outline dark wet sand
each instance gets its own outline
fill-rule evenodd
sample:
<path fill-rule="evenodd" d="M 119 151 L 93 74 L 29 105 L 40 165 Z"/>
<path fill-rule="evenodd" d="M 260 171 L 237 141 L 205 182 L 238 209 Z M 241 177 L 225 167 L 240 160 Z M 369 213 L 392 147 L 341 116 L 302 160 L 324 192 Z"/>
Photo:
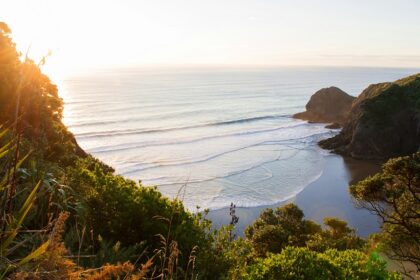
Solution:
<path fill-rule="evenodd" d="M 364 178 L 377 172 L 380 168 L 380 162 L 361 161 L 332 154 L 326 157 L 324 169 L 322 175 L 315 181 L 308 186 L 294 198 L 288 201 L 268 206 L 244 208 L 237 208 L 236 213 L 239 218 L 239 222 L 235 230 L 238 235 L 242 235 L 245 228 L 255 220 L 264 209 L 269 208 L 275 208 L 290 202 L 297 204 L 304 212 L 306 218 L 321 223 L 324 217 L 333 216 L 338 217 L 347 221 L 351 227 L 355 228 L 359 235 L 365 237 L 379 230 L 379 224 L 376 217 L 364 209 L 357 209 L 354 204 L 348 191 L 348 185 L 357 182 Z M 229 209 L 209 211 L 208 218 L 212 220 L 215 227 L 219 227 L 224 224 L 228 224 L 230 220 Z"/>

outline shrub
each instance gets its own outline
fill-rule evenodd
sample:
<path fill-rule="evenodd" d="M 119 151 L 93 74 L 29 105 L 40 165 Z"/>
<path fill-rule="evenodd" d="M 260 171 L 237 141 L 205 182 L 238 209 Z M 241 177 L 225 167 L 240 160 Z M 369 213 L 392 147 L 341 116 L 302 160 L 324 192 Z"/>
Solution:
<path fill-rule="evenodd" d="M 279 254 L 270 254 L 266 259 L 260 259 L 253 265 L 247 268 L 247 273 L 244 279 L 262 280 L 303 279 L 402 279 L 399 275 L 387 272 L 385 266 L 385 262 L 375 255 L 368 256 L 361 252 L 356 250 L 339 251 L 334 249 L 328 250 L 324 253 L 318 253 L 305 248 L 287 247 Z"/>

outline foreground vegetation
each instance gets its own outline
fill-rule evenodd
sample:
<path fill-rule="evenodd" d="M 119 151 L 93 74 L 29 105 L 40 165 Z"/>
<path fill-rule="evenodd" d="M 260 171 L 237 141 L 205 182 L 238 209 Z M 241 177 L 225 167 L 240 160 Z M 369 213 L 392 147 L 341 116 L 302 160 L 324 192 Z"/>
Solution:
<path fill-rule="evenodd" d="M 166 199 L 155 189 L 114 174 L 113 169 L 84 152 L 61 121 L 63 105 L 56 88 L 40 70 L 39 65 L 18 53 L 10 37 L 10 30 L 6 24 L 0 22 L 0 166 L 0 279 L 391 279 L 401 279 L 400 275 L 387 271 L 386 264 L 378 255 L 378 250 L 396 253 L 392 244 L 408 244 L 400 250 L 405 253 L 410 242 L 418 245 L 419 207 L 419 155 L 397 159 L 385 166 L 383 175 L 365 180 L 351 190 L 359 202 L 397 202 L 397 208 L 387 207 L 384 230 L 383 234 L 369 240 L 360 239 L 346 222 L 333 218 L 325 218 L 324 227 L 305 219 L 301 210 L 291 203 L 275 210 L 269 208 L 246 230 L 244 238 L 232 238 L 232 225 L 213 231 L 204 213 L 191 213 L 183 208 L 182 201 Z M 401 260 L 419 264 L 418 254 Z M 401 219 L 401 224 L 395 225 L 390 217 Z M 402 181 L 406 171 L 410 184 Z M 410 208 L 401 212 L 404 205 Z M 388 188 L 395 190 L 394 195 Z M 382 195 L 373 195 L 374 191 Z"/>

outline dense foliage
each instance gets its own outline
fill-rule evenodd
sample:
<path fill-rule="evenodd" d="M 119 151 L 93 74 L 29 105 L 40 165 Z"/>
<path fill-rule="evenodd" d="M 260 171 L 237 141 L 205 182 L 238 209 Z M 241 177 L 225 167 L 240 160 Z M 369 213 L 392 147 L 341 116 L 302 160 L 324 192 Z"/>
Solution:
<path fill-rule="evenodd" d="M 391 258 L 403 262 L 409 262 L 415 265 L 420 271 L 420 152 L 410 156 L 402 157 L 389 160 L 383 167 L 381 172 L 358 183 L 350 188 L 350 192 L 355 198 L 360 206 L 373 212 L 381 218 L 383 222 L 382 231 L 382 239 L 383 247 Z"/>
<path fill-rule="evenodd" d="M 328 228 L 324 230 L 317 224 L 309 220 L 305 220 L 303 212 L 295 204 L 288 204 L 275 210 L 270 208 L 265 210 L 255 222 L 246 231 L 246 236 L 251 242 L 256 252 L 260 256 L 264 256 L 268 253 L 279 253 L 287 246 L 307 247 L 313 250 L 321 252 L 330 248 L 334 248 L 338 250 L 355 249 L 359 249 L 363 247 L 364 241 L 355 235 L 354 231 L 348 227 L 346 222 L 335 218 L 325 218 L 324 223 Z"/>
<path fill-rule="evenodd" d="M 359 251 L 355 250 L 338 251 L 333 249 L 328 250 L 323 253 L 318 253 L 305 248 L 286 247 L 280 254 L 270 254 L 267 258 L 257 260 L 256 263 L 248 268 L 248 272 L 244 275 L 244 279 L 260 280 L 305 279 L 402 279 L 400 276 L 387 272 L 384 262 L 375 254 L 369 256 Z"/>
<path fill-rule="evenodd" d="M 420 75 L 418 74 L 398 80 L 392 83 L 383 83 L 375 85 L 372 85 L 362 93 L 364 98 L 359 101 L 364 110 L 362 121 L 368 123 L 368 122 L 380 125 L 386 130 L 388 124 L 391 122 L 395 112 L 399 112 L 403 110 L 411 110 L 415 112 L 420 112 Z"/>
<path fill-rule="evenodd" d="M 99 163 L 87 158 L 77 162 L 75 166 L 67 168 L 67 178 L 63 181 L 82 198 L 82 207 L 77 213 L 81 227 L 86 226 L 86 230 L 96 236 L 100 235 L 104 239 L 111 242 L 120 242 L 123 247 L 131 247 L 143 243 L 141 247 L 149 253 L 145 256 L 150 256 L 156 248 L 161 248 L 161 239 L 157 236 L 162 235 L 167 241 L 176 240 L 181 251 L 178 261 L 182 264 L 186 263 L 195 246 L 204 247 L 207 241 L 205 231 L 209 226 L 208 221 L 201 219 L 201 214 L 193 215 L 185 210 L 181 202 L 176 200 L 172 201 L 164 197 L 154 187 L 145 187 L 135 182 L 113 174 L 113 172 L 104 170 Z"/>

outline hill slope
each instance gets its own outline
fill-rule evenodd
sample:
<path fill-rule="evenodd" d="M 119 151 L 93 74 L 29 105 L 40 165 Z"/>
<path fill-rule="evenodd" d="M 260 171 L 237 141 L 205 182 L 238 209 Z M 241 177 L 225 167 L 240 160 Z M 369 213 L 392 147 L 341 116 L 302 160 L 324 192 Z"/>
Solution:
<path fill-rule="evenodd" d="M 420 141 L 420 73 L 394 82 L 383 83 L 371 85 L 363 91 L 359 97 L 354 101 L 350 111 L 349 118 L 340 134 L 332 138 L 321 141 L 320 146 L 327 149 L 331 149 L 337 152 L 357 158 L 374 159 L 383 159 L 401 155 L 407 155 L 413 153 L 419 149 Z"/>

